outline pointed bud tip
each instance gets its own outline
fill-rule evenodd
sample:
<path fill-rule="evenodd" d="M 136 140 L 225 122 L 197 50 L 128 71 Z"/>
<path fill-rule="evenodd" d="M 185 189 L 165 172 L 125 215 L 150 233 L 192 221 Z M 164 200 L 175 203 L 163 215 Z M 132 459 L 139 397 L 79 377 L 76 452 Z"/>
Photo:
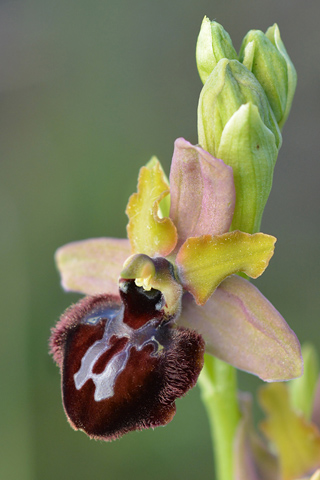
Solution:
<path fill-rule="evenodd" d="M 214 21 L 210 21 L 208 17 L 205 16 L 202 22 L 196 48 L 196 58 L 199 75 L 204 84 L 219 61 L 224 58 L 231 59 L 238 59 L 237 54 L 232 44 L 232 41 L 229 35 L 221 25 Z"/>

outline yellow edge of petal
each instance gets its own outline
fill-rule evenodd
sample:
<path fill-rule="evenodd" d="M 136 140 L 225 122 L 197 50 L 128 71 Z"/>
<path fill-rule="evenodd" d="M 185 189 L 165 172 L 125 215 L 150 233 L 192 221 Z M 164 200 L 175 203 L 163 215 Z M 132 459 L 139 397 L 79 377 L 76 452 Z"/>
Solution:
<path fill-rule="evenodd" d="M 140 169 L 138 184 L 138 192 L 130 196 L 126 211 L 129 221 L 127 227 L 128 237 L 130 241 L 132 249 L 132 253 L 144 253 L 150 256 L 159 255 L 166 256 L 173 250 L 177 242 L 177 230 L 169 217 L 160 218 L 158 214 L 159 210 L 159 204 L 169 193 L 167 180 L 159 162 L 156 160 L 152 168 L 144 167 Z"/>
<path fill-rule="evenodd" d="M 221 235 L 214 236 L 206 235 L 187 239 L 180 249 L 177 256 L 176 261 L 180 278 L 185 289 L 192 293 L 195 298 L 197 303 L 201 305 L 205 304 L 208 299 L 220 283 L 227 277 L 235 273 L 242 272 L 255 279 L 262 274 L 266 268 L 274 252 L 275 237 L 261 233 L 251 234 L 245 233 L 238 231 L 234 231 Z"/>

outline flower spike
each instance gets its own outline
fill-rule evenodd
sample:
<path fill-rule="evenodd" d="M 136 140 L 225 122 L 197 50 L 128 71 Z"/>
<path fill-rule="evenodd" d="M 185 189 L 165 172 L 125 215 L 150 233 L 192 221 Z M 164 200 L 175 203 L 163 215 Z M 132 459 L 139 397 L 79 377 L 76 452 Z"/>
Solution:
<path fill-rule="evenodd" d="M 263 391 L 260 398 L 268 416 L 262 427 L 267 437 L 274 442 L 280 453 L 280 462 L 253 436 L 248 400 L 242 419 L 238 405 L 235 373 L 233 366 L 258 376 L 268 382 L 294 379 L 302 375 L 303 365 L 300 346 L 295 335 L 280 314 L 249 281 L 235 273 L 243 273 L 255 279 L 262 274 L 273 254 L 276 238 L 259 232 L 263 211 L 271 189 L 274 167 L 282 141 L 281 129 L 289 112 L 295 87 L 295 71 L 282 42 L 277 25 L 265 32 L 249 31 L 238 58 L 230 37 L 223 27 L 205 17 L 199 35 L 196 54 L 199 73 L 204 84 L 198 103 L 198 145 L 192 145 L 181 137 L 175 143 L 169 181 L 156 156 L 140 169 L 137 190 L 129 199 L 126 210 L 128 240 L 104 238 L 72 243 L 60 248 L 55 256 L 64 289 L 89 295 L 65 311 L 51 335 L 50 350 L 61 372 L 63 405 L 69 422 L 74 429 L 83 431 L 92 438 L 109 441 L 120 437 L 128 432 L 168 424 L 176 413 L 175 401 L 195 385 L 202 369 L 200 384 L 203 399 L 209 414 L 217 450 L 217 477 L 238 480 L 276 480 L 280 469 L 284 480 L 296 480 L 295 474 L 311 475 L 319 465 L 320 435 L 316 426 L 304 421 L 289 403 L 288 389 L 279 384 Z M 320 383 L 317 389 L 315 369 L 312 375 L 295 383 L 290 396 L 316 423 L 320 422 Z M 308 388 L 308 402 L 301 402 L 301 392 Z M 264 470 L 266 459 L 272 468 Z M 316 472 L 311 480 L 319 480 Z"/>

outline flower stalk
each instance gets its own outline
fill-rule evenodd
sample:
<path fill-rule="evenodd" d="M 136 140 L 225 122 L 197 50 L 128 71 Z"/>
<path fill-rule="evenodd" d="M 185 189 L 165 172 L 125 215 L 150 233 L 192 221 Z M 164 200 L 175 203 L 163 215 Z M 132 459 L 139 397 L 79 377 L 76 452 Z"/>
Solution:
<path fill-rule="evenodd" d="M 207 411 L 213 444 L 213 449 L 215 460 L 216 479 L 220 480 L 234 480 L 233 448 L 234 440 L 238 424 L 241 417 L 237 399 L 237 380 L 236 369 L 230 365 L 210 355 L 205 355 L 205 360 L 204 367 L 199 378 L 199 383 L 201 391 L 201 398 Z"/>
<path fill-rule="evenodd" d="M 202 24 L 198 40 L 196 54 L 198 71 L 204 86 L 200 95 L 198 111 L 198 128 L 199 144 L 209 152 L 233 168 L 236 193 L 236 202 L 231 229 L 251 233 L 259 232 L 263 213 L 272 185 L 274 167 L 282 140 L 279 126 L 283 126 L 288 114 L 294 94 L 296 78 L 294 68 L 284 47 L 280 49 L 273 40 L 271 33 L 274 29 L 280 39 L 278 26 L 268 30 L 266 35 L 257 31 L 249 32 L 243 42 L 239 57 L 234 50 L 230 36 L 221 26 L 205 17 Z M 199 380 L 202 400 L 208 415 L 213 445 L 217 480 L 234 480 L 234 445 L 237 429 L 241 416 L 238 401 L 237 376 L 235 368 L 216 358 L 206 355 L 204 367 Z M 287 72 L 287 64 L 292 68 L 294 81 Z M 287 98 L 288 88 L 290 93 Z"/>

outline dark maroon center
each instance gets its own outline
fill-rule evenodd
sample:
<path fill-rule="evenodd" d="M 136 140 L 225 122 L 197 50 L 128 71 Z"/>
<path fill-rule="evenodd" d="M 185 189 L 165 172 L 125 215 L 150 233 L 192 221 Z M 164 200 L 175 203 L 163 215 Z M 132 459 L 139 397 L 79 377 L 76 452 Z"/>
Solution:
<path fill-rule="evenodd" d="M 122 280 L 120 286 L 121 301 L 116 302 L 106 295 L 86 298 L 66 311 L 52 336 L 53 350 L 57 359 L 61 358 L 63 397 L 65 409 L 71 424 L 75 429 L 82 429 L 91 436 L 108 440 L 115 438 L 131 430 L 166 424 L 172 419 L 175 411 L 174 400 L 185 393 L 195 382 L 202 367 L 204 346 L 201 337 L 192 331 L 180 328 L 174 328 L 173 319 L 164 315 L 163 308 L 164 303 L 162 293 L 156 290 L 146 291 L 135 285 L 134 280 Z"/>

